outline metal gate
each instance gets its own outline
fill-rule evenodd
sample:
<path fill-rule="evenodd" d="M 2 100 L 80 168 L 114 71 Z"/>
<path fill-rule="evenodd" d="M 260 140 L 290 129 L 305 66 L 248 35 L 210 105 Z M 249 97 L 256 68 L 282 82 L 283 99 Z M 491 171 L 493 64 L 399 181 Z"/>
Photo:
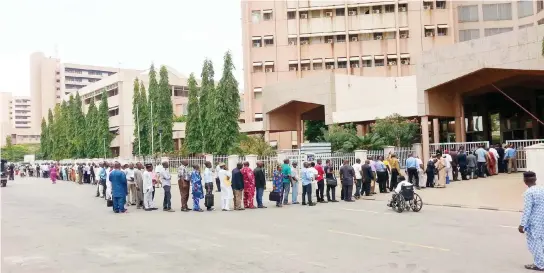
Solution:
<path fill-rule="evenodd" d="M 489 141 L 480 141 L 478 142 L 464 142 L 442 143 L 435 143 L 429 144 L 429 153 L 434 154 L 439 149 L 442 153 L 446 150 L 457 150 L 457 151 L 462 147 L 463 147 L 465 151 L 473 151 L 477 149 L 480 145 L 482 145 L 486 148 L 490 147 L 489 146 Z"/>
<path fill-rule="evenodd" d="M 532 139 L 528 140 L 507 140 L 506 143 L 508 145 L 513 145 L 516 150 L 516 160 L 518 170 L 522 171 L 526 171 L 527 167 L 527 160 L 525 147 L 528 147 L 536 144 L 543 143 L 544 143 L 544 139 Z"/>

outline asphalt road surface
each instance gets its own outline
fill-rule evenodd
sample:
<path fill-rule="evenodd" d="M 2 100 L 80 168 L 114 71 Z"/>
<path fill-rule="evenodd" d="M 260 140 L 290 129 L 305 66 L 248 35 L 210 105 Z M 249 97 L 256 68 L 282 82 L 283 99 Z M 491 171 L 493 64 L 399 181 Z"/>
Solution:
<path fill-rule="evenodd" d="M 177 212 L 152 211 L 147 212 L 130 207 L 128 214 L 114 214 L 103 199 L 95 198 L 95 186 L 60 181 L 54 186 L 49 180 L 34 178 L 17 179 L 1 190 L 1 216 L 2 272 L 27 273 L 140 272 L 208 272 L 212 273 L 309 272 L 315 273 L 380 272 L 386 273 L 407 272 L 443 272 L 506 273 L 527 272 L 522 266 L 533 261 L 526 248 L 524 235 L 517 233 L 520 213 L 425 206 L 420 213 L 408 212 L 398 214 L 387 207 L 383 202 L 366 200 L 352 203 L 338 203 L 320 204 L 314 207 L 292 205 L 279 209 L 269 202 L 266 209 L 224 212 L 180 212 L 178 187 L 173 185 L 173 206 Z M 162 199 L 162 189 L 158 189 L 156 203 Z"/>

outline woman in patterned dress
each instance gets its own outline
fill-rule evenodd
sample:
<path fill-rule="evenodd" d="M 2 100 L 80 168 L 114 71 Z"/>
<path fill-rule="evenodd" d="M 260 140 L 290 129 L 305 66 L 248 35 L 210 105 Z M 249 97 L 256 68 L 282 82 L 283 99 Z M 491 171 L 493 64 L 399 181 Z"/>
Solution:
<path fill-rule="evenodd" d="M 200 208 L 199 200 L 204 198 L 204 197 L 202 185 L 202 180 L 200 172 L 200 166 L 194 164 L 193 169 L 193 170 L 191 174 L 191 183 L 193 202 L 193 210 L 196 211 L 200 212 L 204 211 Z"/>
<path fill-rule="evenodd" d="M 273 174 L 273 190 L 274 192 L 278 192 L 280 195 L 279 201 L 276 202 L 276 206 L 278 207 L 282 207 L 283 193 L 283 175 L 281 171 L 281 166 L 278 165 L 274 171 Z"/>
<path fill-rule="evenodd" d="M 50 173 L 50 178 L 52 182 L 52 184 L 56 184 L 57 176 L 57 169 L 55 164 L 51 164 Z"/>

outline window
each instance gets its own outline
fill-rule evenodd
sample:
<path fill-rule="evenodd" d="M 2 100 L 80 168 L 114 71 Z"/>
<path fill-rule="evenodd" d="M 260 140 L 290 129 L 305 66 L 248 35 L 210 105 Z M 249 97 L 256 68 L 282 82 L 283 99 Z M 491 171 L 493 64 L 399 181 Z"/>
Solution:
<path fill-rule="evenodd" d="M 384 65 L 384 56 L 375 56 L 375 60 L 374 60 L 376 68 L 377 67 L 383 67 Z"/>
<path fill-rule="evenodd" d="M 309 37 L 301 37 L 300 40 L 300 44 L 303 45 L 307 45 L 311 42 L 310 41 Z"/>
<path fill-rule="evenodd" d="M 255 101 L 256 100 L 258 100 L 262 98 L 262 92 L 256 92 L 258 93 L 253 93 Z"/>
<path fill-rule="evenodd" d="M 429 10 L 433 9 L 433 2 L 430 2 L 427 1 L 423 2 L 423 7 L 425 10 Z"/>
<path fill-rule="evenodd" d="M 273 36 L 265 36 L 264 38 L 264 42 L 265 46 L 273 46 L 274 44 L 274 40 Z"/>
<path fill-rule="evenodd" d="M 337 67 L 338 68 L 347 68 L 347 58 L 343 57 L 345 58 L 338 58 Z"/>
<path fill-rule="evenodd" d="M 338 8 L 335 10 L 336 16 L 345 16 L 345 9 L 343 8 Z"/>
<path fill-rule="evenodd" d="M 116 108 L 108 111 L 109 118 L 110 117 L 111 117 L 119 115 L 119 109 L 117 106 Z"/>
<path fill-rule="evenodd" d="M 288 38 L 288 45 L 295 46 L 293 45 L 297 45 L 297 38 Z"/>
<path fill-rule="evenodd" d="M 362 67 L 372 67 L 372 60 L 370 59 L 363 59 L 362 62 Z"/>
<path fill-rule="evenodd" d="M 358 40 L 358 34 L 350 34 L 349 37 L 349 41 L 352 42 L 357 42 Z"/>
<path fill-rule="evenodd" d="M 399 33 L 400 39 L 405 39 L 409 38 L 409 30 L 400 30 Z"/>
<path fill-rule="evenodd" d="M 313 70 L 322 70 L 323 68 L 322 61 L 320 58 L 318 63 L 317 61 L 316 63 L 316 60 L 314 60 L 313 65 Z"/>
<path fill-rule="evenodd" d="M 310 65 L 310 61 L 309 59 L 307 60 L 302 60 L 301 63 L 301 69 L 302 71 L 306 71 L 311 69 Z"/>
<path fill-rule="evenodd" d="M 321 16 L 321 10 L 312 10 L 311 13 L 311 17 L 314 18 L 320 18 Z"/>
<path fill-rule="evenodd" d="M 251 17 L 252 19 L 252 23 L 259 23 L 261 15 L 261 12 L 258 10 L 253 10 L 252 13 Z"/>
<path fill-rule="evenodd" d="M 537 0 L 537 13 L 539 13 L 543 8 L 544 10 L 544 0 Z"/>
<path fill-rule="evenodd" d="M 261 37 L 257 36 L 253 36 L 255 37 L 252 37 L 252 44 L 254 48 L 257 48 L 262 47 L 262 42 Z"/>
<path fill-rule="evenodd" d="M 296 11 L 288 11 L 287 14 L 287 19 L 290 20 L 296 19 Z"/>
<path fill-rule="evenodd" d="M 60 95 L 56 95 L 56 98 L 59 99 L 60 99 Z"/>
<path fill-rule="evenodd" d="M 359 57 L 355 56 L 356 57 L 350 57 L 350 59 L 349 64 L 351 68 L 359 68 Z"/>
<path fill-rule="evenodd" d="M 310 44 L 319 44 L 323 43 L 323 37 L 311 37 L 310 40 Z"/>
<path fill-rule="evenodd" d="M 188 87 L 186 86 L 174 86 L 174 96 L 177 97 L 188 97 Z"/>
<path fill-rule="evenodd" d="M 488 28 L 484 29 L 484 36 L 487 37 L 487 36 L 491 36 L 507 32 L 512 31 L 513 29 L 512 27 L 508 27 L 506 28 Z"/>
<path fill-rule="evenodd" d="M 425 37 L 434 37 L 435 35 L 435 30 L 434 26 L 424 26 Z"/>
<path fill-rule="evenodd" d="M 272 10 L 266 10 L 264 11 L 263 12 L 263 20 L 266 21 L 272 20 L 273 18 L 272 13 L 273 15 Z"/>
<path fill-rule="evenodd" d="M 268 73 L 274 72 L 275 70 L 274 62 L 265 62 L 265 72 Z"/>
<path fill-rule="evenodd" d="M 255 113 L 254 121 L 257 122 L 263 121 L 263 114 L 261 113 Z"/>
<path fill-rule="evenodd" d="M 404 4 L 399 4 L 399 12 L 407 12 L 407 3 L 402 3 Z"/>
<path fill-rule="evenodd" d="M 263 72 L 263 70 L 262 63 L 260 62 L 254 62 L 253 65 L 253 71 L 254 73 Z"/>
<path fill-rule="evenodd" d="M 325 67 L 327 70 L 331 70 L 335 68 L 335 65 L 334 60 L 325 60 Z"/>
<path fill-rule="evenodd" d="M 358 11 L 356 7 L 354 8 L 348 8 L 348 15 L 351 16 L 356 16 L 358 13 Z"/>
<path fill-rule="evenodd" d="M 299 18 L 302 19 L 308 19 L 308 12 L 306 11 L 304 12 L 299 12 Z"/>
<path fill-rule="evenodd" d="M 448 30 L 448 29 L 447 25 L 438 25 L 437 34 L 439 36 L 447 36 Z"/>
<path fill-rule="evenodd" d="M 385 13 L 394 13 L 395 11 L 395 5 L 393 4 L 389 4 L 391 5 L 385 5 Z"/>
<path fill-rule="evenodd" d="M 479 21 L 478 12 L 478 5 L 472 5 L 468 6 L 459 6 L 458 9 L 458 22 L 474 22 Z"/>
<path fill-rule="evenodd" d="M 511 20 L 512 18 L 512 10 L 511 3 L 502 3 L 500 4 L 484 4 L 482 5 L 483 11 L 483 20 L 486 21 L 507 20 Z"/>
<path fill-rule="evenodd" d="M 371 12 L 371 8 L 369 7 L 361 7 L 360 10 L 360 14 L 367 15 L 369 15 Z"/>
<path fill-rule="evenodd" d="M 333 17 L 333 10 L 331 9 L 326 9 L 328 10 L 324 10 L 324 17 Z"/>
<path fill-rule="evenodd" d="M 530 27 L 534 25 L 533 23 L 528 23 L 530 24 L 520 25 L 519 28 L 520 30 L 525 28 Z"/>
<path fill-rule="evenodd" d="M 517 2 L 518 14 L 518 18 L 522 18 L 533 15 L 533 1 L 531 0 L 521 0 Z"/>
<path fill-rule="evenodd" d="M 388 66 L 396 66 L 397 64 L 397 55 L 387 55 L 387 62 Z"/>
<path fill-rule="evenodd" d="M 383 13 L 382 10 L 382 6 L 373 6 L 372 9 L 374 14 L 378 14 Z"/>
<path fill-rule="evenodd" d="M 373 33 L 373 39 L 376 40 L 383 40 L 383 33 L 379 32 L 375 32 L 377 33 Z"/>
<path fill-rule="evenodd" d="M 333 43 L 334 41 L 334 36 L 325 36 L 324 39 L 325 43 Z"/>
<path fill-rule="evenodd" d="M 459 42 L 467 41 L 480 38 L 480 30 L 478 29 L 468 29 L 464 30 L 460 30 L 459 33 Z"/>
<path fill-rule="evenodd" d="M 110 90 L 107 92 L 107 96 L 110 97 L 118 95 L 118 91 L 119 92 L 117 88 Z"/>
<path fill-rule="evenodd" d="M 446 1 L 439 1 L 437 0 L 436 3 L 436 9 L 446 9 Z"/>
<path fill-rule="evenodd" d="M 298 61 L 289 61 L 289 71 L 298 71 Z"/>
<path fill-rule="evenodd" d="M 537 21 L 538 26 L 539 25 L 540 25 L 544 24 L 544 18 Z"/>
<path fill-rule="evenodd" d="M 336 42 L 341 43 L 345 43 L 346 41 L 346 36 L 344 35 L 337 35 L 336 38 Z"/>
<path fill-rule="evenodd" d="M 383 38 L 388 39 L 395 39 L 396 37 L 396 32 L 391 31 L 389 32 L 385 32 L 384 35 L 385 37 Z"/>

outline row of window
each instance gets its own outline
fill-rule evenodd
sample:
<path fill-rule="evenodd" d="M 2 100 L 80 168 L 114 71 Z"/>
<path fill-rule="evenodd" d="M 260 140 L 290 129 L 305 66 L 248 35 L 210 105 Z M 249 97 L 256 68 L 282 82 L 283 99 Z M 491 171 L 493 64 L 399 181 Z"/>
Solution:
<path fill-rule="evenodd" d="M 496 4 L 482 4 L 482 13 L 483 21 L 491 21 L 508 20 L 512 20 L 512 3 L 500 3 Z M 469 5 L 465 6 L 458 6 L 458 22 L 475 22 L 479 21 L 479 5 Z M 523 18 L 534 14 L 534 8 L 532 0 L 522 0 L 517 2 L 517 6 L 518 18 Z M 537 13 L 544 9 L 544 0 L 537 0 Z"/>
<path fill-rule="evenodd" d="M 102 76 L 110 76 L 116 73 L 114 72 L 110 72 L 94 70 L 88 70 L 72 68 L 65 68 L 65 73 L 78 74 L 83 74 L 83 72 L 87 72 L 85 73 L 89 75 Z"/>
<path fill-rule="evenodd" d="M 372 55 L 362 56 L 353 56 L 349 58 L 344 57 L 340 57 L 336 59 L 331 58 L 319 59 L 315 59 L 311 60 L 307 59 L 300 61 L 300 70 L 317 70 L 343 68 L 352 67 L 350 68 L 369 67 L 381 67 L 386 65 L 391 66 L 396 66 L 399 60 L 399 56 L 396 54 L 388 54 L 386 55 L 378 55 L 370 56 Z M 269 61 L 264 63 L 264 67 L 262 62 L 253 62 L 253 73 L 266 72 L 275 72 L 275 67 L 274 62 Z M 298 71 L 299 61 L 295 60 L 290 60 L 288 67 L 288 71 Z M 405 53 L 400 55 L 400 62 L 403 65 L 410 65 L 410 55 Z"/>
<path fill-rule="evenodd" d="M 465 30 L 459 30 L 459 41 L 461 42 L 480 38 L 480 30 L 478 29 L 467 29 Z M 488 28 L 484 29 L 484 35 L 485 37 L 499 34 L 511 31 L 513 31 L 513 27 L 506 27 L 504 28 Z M 530 23 L 532 24 L 528 24 L 520 26 L 519 27 L 520 29 L 532 26 L 534 24 Z"/>

